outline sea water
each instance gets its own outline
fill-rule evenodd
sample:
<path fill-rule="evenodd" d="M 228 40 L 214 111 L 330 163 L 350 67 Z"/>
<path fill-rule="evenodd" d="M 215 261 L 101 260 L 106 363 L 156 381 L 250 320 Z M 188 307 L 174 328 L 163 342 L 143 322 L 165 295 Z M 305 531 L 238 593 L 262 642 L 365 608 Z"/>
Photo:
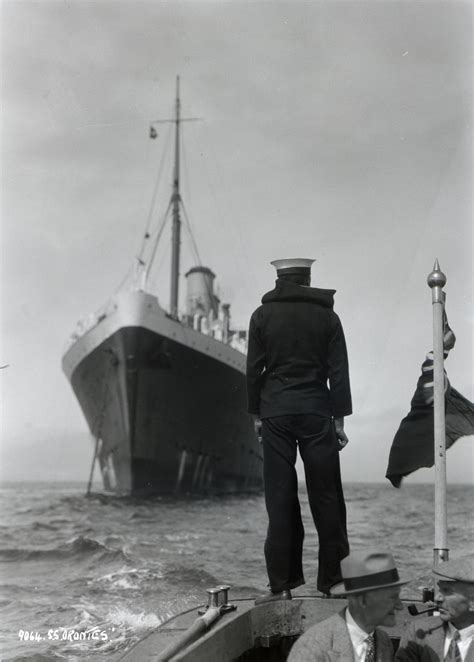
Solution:
<path fill-rule="evenodd" d="M 267 590 L 263 549 L 267 521 L 263 495 L 204 498 L 163 498 L 143 499 L 84 496 L 84 485 L 15 483 L 0 488 L 0 621 L 0 657 L 1 661 L 116 660 L 135 642 L 172 615 L 206 602 L 205 589 L 224 583 L 232 586 L 230 597 L 253 597 Z M 403 589 L 402 598 L 420 598 L 420 587 L 430 585 L 434 532 L 433 486 L 409 484 L 397 490 L 389 484 L 345 484 L 350 548 L 377 547 L 390 550 L 396 558 L 400 572 L 411 580 Z M 474 542 L 473 487 L 456 485 L 448 488 L 449 543 L 451 558 L 471 552 Z M 300 494 L 306 534 L 304 550 L 305 585 L 294 593 L 301 595 L 316 595 L 317 540 L 304 489 L 301 485 Z"/>

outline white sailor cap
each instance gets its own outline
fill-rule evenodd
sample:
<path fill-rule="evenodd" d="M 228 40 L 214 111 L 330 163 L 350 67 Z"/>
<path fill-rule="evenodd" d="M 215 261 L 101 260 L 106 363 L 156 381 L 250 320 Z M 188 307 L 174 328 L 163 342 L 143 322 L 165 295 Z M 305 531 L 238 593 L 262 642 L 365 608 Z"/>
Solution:
<path fill-rule="evenodd" d="M 297 274 L 309 275 L 311 271 L 311 267 L 315 259 L 299 258 L 287 258 L 272 261 L 271 264 L 276 268 L 278 276 L 282 275 Z"/>

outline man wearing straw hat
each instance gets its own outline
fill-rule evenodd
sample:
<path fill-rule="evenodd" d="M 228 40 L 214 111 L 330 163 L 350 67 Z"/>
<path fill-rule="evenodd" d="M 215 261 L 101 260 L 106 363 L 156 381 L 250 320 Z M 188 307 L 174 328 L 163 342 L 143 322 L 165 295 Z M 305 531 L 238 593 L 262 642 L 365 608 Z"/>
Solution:
<path fill-rule="evenodd" d="M 461 559 L 441 563 L 432 569 L 439 587 L 436 600 L 440 616 L 434 616 L 420 620 L 411 624 L 401 641 L 396 657 L 396 662 L 474 662 L 474 553 Z"/>
<path fill-rule="evenodd" d="M 308 629 L 297 641 L 291 650 L 288 662 L 369 662 L 391 662 L 393 658 L 393 647 L 389 636 L 377 627 L 382 625 L 390 627 L 395 625 L 395 611 L 403 609 L 399 596 L 400 586 L 408 582 L 400 579 L 392 554 L 382 551 L 368 550 L 353 553 L 341 562 L 343 584 L 333 589 L 332 594 L 347 597 L 348 606 L 340 612 Z"/>
<path fill-rule="evenodd" d="M 340 579 L 340 560 L 349 554 L 346 526 L 346 513 L 341 481 L 338 453 L 348 442 L 344 429 L 344 417 L 352 413 L 347 353 L 342 324 L 333 309 L 335 291 L 310 287 L 312 259 L 296 258 L 272 261 L 277 271 L 276 287 L 262 297 L 262 304 L 253 314 L 250 321 L 247 360 L 247 384 L 249 411 L 255 416 L 257 429 L 261 425 L 264 460 L 265 498 L 269 521 L 264 549 L 270 590 L 268 594 L 257 599 L 256 604 L 275 600 L 291 598 L 291 590 L 304 583 L 302 556 L 304 532 L 300 510 L 295 462 L 298 448 L 304 464 L 309 503 L 319 538 L 319 559 L 317 588 L 326 595 Z"/>

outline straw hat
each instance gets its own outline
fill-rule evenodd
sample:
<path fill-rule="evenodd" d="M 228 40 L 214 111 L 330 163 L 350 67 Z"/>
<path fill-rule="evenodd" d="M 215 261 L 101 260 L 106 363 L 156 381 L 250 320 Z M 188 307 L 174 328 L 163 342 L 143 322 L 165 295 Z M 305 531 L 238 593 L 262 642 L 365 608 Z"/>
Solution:
<path fill-rule="evenodd" d="M 375 550 L 368 551 L 367 550 L 352 553 L 341 561 L 341 570 L 343 582 L 331 588 L 331 596 L 344 596 L 384 588 L 405 585 L 409 580 L 400 578 L 393 556 L 389 553 Z"/>

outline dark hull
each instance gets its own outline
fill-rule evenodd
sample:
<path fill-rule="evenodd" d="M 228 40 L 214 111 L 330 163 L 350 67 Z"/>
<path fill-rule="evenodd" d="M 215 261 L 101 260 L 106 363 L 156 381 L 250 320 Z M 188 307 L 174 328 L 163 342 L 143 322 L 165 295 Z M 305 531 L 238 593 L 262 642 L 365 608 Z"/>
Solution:
<path fill-rule="evenodd" d="M 221 360 L 147 328 L 131 326 L 117 329 L 78 363 L 71 375 L 71 382 L 94 437 L 99 438 L 98 453 L 106 488 L 127 494 L 206 493 L 234 493 L 262 490 L 262 452 L 254 432 L 252 419 L 246 411 L 245 376 L 242 371 Z"/>

